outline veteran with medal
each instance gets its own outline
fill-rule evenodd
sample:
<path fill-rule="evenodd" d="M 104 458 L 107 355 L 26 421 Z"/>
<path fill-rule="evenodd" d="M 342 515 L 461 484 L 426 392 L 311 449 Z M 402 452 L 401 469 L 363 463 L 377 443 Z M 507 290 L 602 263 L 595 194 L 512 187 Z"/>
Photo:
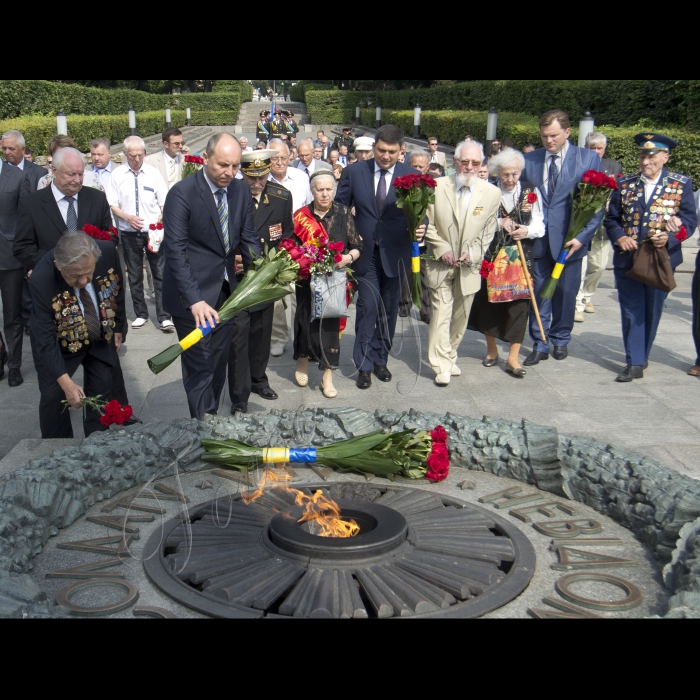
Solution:
<path fill-rule="evenodd" d="M 118 352 L 122 343 L 122 330 L 126 321 L 125 298 L 118 255 L 113 243 L 97 241 L 80 232 L 64 233 L 54 250 L 47 253 L 35 267 L 29 283 L 32 298 L 31 339 L 40 390 L 40 424 L 43 439 L 72 438 L 73 432 L 69 413 L 62 402 L 66 401 L 75 409 L 82 409 L 82 399 L 99 397 L 107 401 L 117 398 L 114 393 L 113 370 L 118 367 Z M 84 418 L 85 436 L 104 430 L 98 412 L 88 409 Z M 84 372 L 84 387 L 77 385 L 72 378 L 81 365 Z"/>
<path fill-rule="evenodd" d="M 266 372 L 271 349 L 274 303 L 253 307 L 238 314 L 233 320 L 233 334 L 230 350 L 228 370 L 229 391 L 232 404 L 231 414 L 247 413 L 249 399 L 252 392 L 264 400 L 278 400 L 278 394 L 271 389 Z M 254 212 L 254 225 L 257 230 L 261 249 L 279 248 L 281 240 L 294 237 L 293 208 L 293 196 L 289 190 L 268 179 L 272 166 L 272 158 L 280 155 L 278 150 L 265 150 L 242 154 L 241 169 L 244 182 L 250 187 Z M 239 248 L 236 260 L 237 276 L 242 277 L 245 272 L 242 257 L 243 251 Z"/>
<path fill-rule="evenodd" d="M 662 315 L 668 293 L 631 278 L 627 275 L 634 267 L 635 252 L 643 245 L 667 249 L 673 271 L 683 262 L 682 241 L 692 235 L 697 227 L 697 220 L 692 181 L 689 177 L 669 171 L 666 166 L 672 150 L 679 146 L 674 140 L 661 134 L 643 133 L 634 138 L 640 149 L 640 173 L 619 179 L 620 190 L 613 193 L 605 224 L 607 233 L 615 248 L 614 267 L 620 302 L 627 365 L 615 381 L 626 383 L 643 378 Z"/>

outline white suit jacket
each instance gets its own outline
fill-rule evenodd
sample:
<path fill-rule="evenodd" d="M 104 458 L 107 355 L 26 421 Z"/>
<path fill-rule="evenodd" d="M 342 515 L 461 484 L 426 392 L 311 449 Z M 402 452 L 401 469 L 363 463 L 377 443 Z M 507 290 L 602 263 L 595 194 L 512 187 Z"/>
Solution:
<path fill-rule="evenodd" d="M 168 179 L 168 169 L 166 165 L 164 150 L 163 152 L 162 150 L 154 154 L 150 155 L 145 158 L 145 163 L 158 169 L 166 184 L 166 186 L 169 184 Z M 182 172 L 184 164 L 184 157 L 181 153 L 177 159 L 177 174 L 175 184 L 176 184 L 182 180 Z"/>

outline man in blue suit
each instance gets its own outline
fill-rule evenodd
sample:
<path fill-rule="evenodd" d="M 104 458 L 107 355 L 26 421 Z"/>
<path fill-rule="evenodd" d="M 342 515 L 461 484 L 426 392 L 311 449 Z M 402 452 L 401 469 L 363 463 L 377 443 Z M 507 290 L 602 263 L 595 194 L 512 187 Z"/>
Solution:
<path fill-rule="evenodd" d="M 540 125 L 543 148 L 525 156 L 526 166 L 523 179 L 536 184 L 543 196 L 546 230 L 545 236 L 535 241 L 533 250 L 534 264 L 533 275 L 535 293 L 538 299 L 542 322 L 547 339 L 542 338 L 533 309 L 530 322 L 530 334 L 534 343 L 533 352 L 524 362 L 524 366 L 534 366 L 550 358 L 550 342 L 553 347 L 553 355 L 556 360 L 566 360 L 574 322 L 577 295 L 580 289 L 583 259 L 587 254 L 591 242 L 604 217 L 604 211 L 595 217 L 577 238 L 565 245 L 572 212 L 572 191 L 576 191 L 584 173 L 590 170 L 602 171 L 601 158 L 592 150 L 578 148 L 568 141 L 571 132 L 569 115 L 560 110 L 553 110 L 542 116 Z M 540 293 L 550 278 L 557 261 L 566 246 L 570 251 L 554 297 L 551 301 L 540 299 Z"/>
<path fill-rule="evenodd" d="M 356 210 L 356 226 L 363 240 L 363 253 L 353 268 L 358 281 L 358 296 L 354 361 L 359 372 L 357 386 L 361 389 L 369 389 L 372 384 L 372 371 L 381 382 L 390 382 L 393 376 L 388 369 L 388 357 L 392 348 L 398 315 L 402 281 L 412 268 L 412 237 L 409 233 L 404 213 L 396 205 L 397 200 L 393 185 L 394 179 L 419 172 L 398 162 L 405 136 L 397 126 L 387 125 L 378 129 L 374 151 L 374 159 L 352 165 L 347 170 L 347 175 L 340 183 L 336 201 Z M 425 231 L 423 226 L 418 234 L 421 239 Z"/>
<path fill-rule="evenodd" d="M 237 138 L 222 132 L 212 137 L 207 147 L 202 170 L 179 183 L 170 191 L 164 208 L 165 260 L 163 287 L 163 306 L 172 316 L 180 341 L 197 328 L 213 328 L 219 325 L 218 311 L 236 287 L 236 251 L 240 249 L 246 270 L 251 262 L 251 250 L 260 253 L 259 238 L 254 223 L 253 199 L 248 184 L 235 179 L 241 164 L 242 150 Z M 225 382 L 233 325 L 229 320 L 182 355 L 183 379 L 192 418 L 200 419 L 206 414 L 216 415 Z"/>
<path fill-rule="evenodd" d="M 627 276 L 633 265 L 635 252 L 641 244 L 667 249 L 674 271 L 683 261 L 682 242 L 694 233 L 698 223 L 691 178 L 668 171 L 666 167 L 672 150 L 678 145 L 674 140 L 663 135 L 645 132 L 634 139 L 640 148 L 640 173 L 620 179 L 620 190 L 613 194 L 605 228 L 615 248 L 614 267 L 622 315 L 623 332 L 627 365 L 617 378 L 616 382 L 627 383 L 643 378 L 668 294 Z"/>

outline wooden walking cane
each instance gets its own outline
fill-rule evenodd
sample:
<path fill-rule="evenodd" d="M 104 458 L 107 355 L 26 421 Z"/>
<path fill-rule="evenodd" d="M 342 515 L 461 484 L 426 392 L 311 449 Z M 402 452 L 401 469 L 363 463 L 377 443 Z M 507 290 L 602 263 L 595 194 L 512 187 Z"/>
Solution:
<path fill-rule="evenodd" d="M 529 272 L 526 259 L 521 241 L 516 241 L 521 261 L 530 293 L 537 321 L 544 343 L 548 343 L 547 337 L 544 331 L 542 322 L 538 306 L 536 299 L 532 282 Z"/>

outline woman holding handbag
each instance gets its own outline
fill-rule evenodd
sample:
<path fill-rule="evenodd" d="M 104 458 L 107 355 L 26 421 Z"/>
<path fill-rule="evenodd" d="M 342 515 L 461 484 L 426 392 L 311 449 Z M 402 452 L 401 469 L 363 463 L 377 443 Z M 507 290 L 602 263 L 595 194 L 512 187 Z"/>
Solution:
<path fill-rule="evenodd" d="M 343 244 L 343 250 L 338 252 L 339 261 L 335 264 L 336 270 L 343 270 L 357 261 L 362 253 L 362 240 L 356 229 L 354 219 L 347 207 L 334 202 L 337 190 L 337 184 L 331 171 L 318 170 L 311 176 L 311 189 L 314 200 L 312 204 L 299 210 L 295 216 L 295 234 L 302 246 L 314 239 L 327 238 L 329 243 Z M 309 382 L 308 367 L 310 358 L 316 361 L 323 372 L 322 390 L 325 397 L 331 399 L 336 398 L 338 393 L 333 384 L 333 371 L 340 366 L 340 337 L 347 318 L 315 318 L 312 300 L 312 280 L 302 280 L 297 287 L 297 307 L 295 322 L 294 358 L 297 362 L 296 381 L 299 386 L 306 387 Z"/>
<path fill-rule="evenodd" d="M 475 298 L 469 321 L 469 329 L 483 333 L 487 340 L 488 354 L 482 365 L 489 368 L 498 364 L 498 340 L 510 343 L 510 352 L 505 371 L 518 378 L 524 378 L 526 374 L 519 361 L 519 354 L 527 329 L 531 302 L 527 279 L 524 274 L 517 242 L 521 242 L 528 268 L 532 267 L 532 240 L 543 237 L 545 233 L 544 217 L 541 194 L 534 185 L 520 180 L 525 164 L 522 154 L 514 149 L 506 149 L 489 161 L 489 172 L 492 177 L 496 177 L 502 196 L 497 233 L 486 256 L 482 271 L 483 283 L 480 291 Z"/>

